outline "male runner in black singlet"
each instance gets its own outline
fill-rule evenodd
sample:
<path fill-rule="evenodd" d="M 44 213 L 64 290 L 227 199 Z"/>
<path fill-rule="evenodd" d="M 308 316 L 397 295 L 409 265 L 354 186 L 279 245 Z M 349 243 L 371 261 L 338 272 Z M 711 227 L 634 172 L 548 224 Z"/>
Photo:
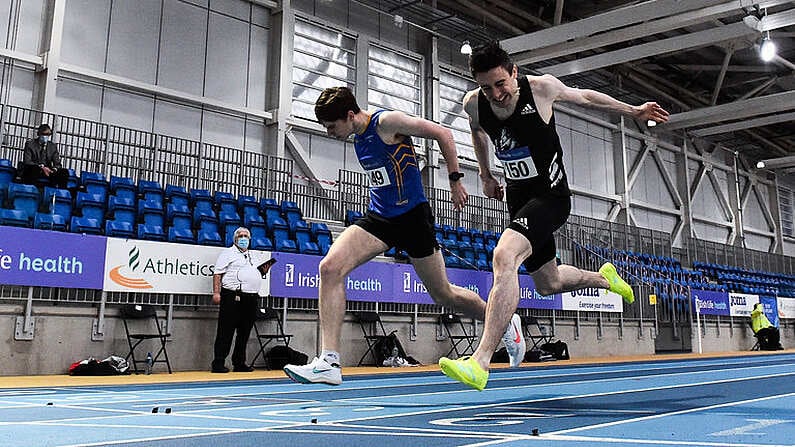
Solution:
<path fill-rule="evenodd" d="M 669 113 L 655 102 L 631 106 L 599 92 L 568 87 L 552 75 L 534 76 L 517 76 L 517 67 L 497 42 L 476 49 L 470 56 L 470 69 L 479 88 L 464 95 L 464 108 L 468 116 L 485 195 L 502 200 L 503 188 L 491 174 L 488 150 L 489 138 L 495 146 L 495 155 L 503 163 L 506 179 L 506 197 L 511 221 L 499 240 L 493 254 L 494 282 L 489 296 L 483 335 L 476 351 L 471 357 L 457 360 L 442 358 L 439 363 L 445 374 L 480 391 L 486 386 L 490 360 L 505 327 L 517 307 L 519 298 L 518 267 L 523 263 L 531 275 L 538 293 L 546 295 L 590 287 L 604 288 L 620 294 L 628 304 L 634 302 L 634 294 L 630 286 L 619 277 L 614 266 L 607 262 L 596 272 L 585 271 L 568 265 L 557 265 L 553 232 L 567 221 L 571 207 L 570 192 L 563 164 L 561 144 L 555 128 L 553 102 L 559 101 L 616 112 L 642 120 L 667 121 Z"/>

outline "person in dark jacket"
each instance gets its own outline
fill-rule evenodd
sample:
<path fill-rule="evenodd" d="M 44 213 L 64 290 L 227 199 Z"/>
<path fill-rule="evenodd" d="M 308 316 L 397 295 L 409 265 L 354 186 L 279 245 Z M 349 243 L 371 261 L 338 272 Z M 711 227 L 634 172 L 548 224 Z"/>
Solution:
<path fill-rule="evenodd" d="M 69 176 L 68 169 L 63 168 L 61 163 L 60 156 L 57 145 L 51 141 L 52 135 L 52 128 L 47 124 L 41 124 L 37 130 L 37 137 L 26 142 L 24 148 L 23 164 L 20 176 L 23 183 L 28 184 L 36 184 L 37 180 L 41 178 L 47 178 L 50 185 L 62 189 L 66 188 Z"/>

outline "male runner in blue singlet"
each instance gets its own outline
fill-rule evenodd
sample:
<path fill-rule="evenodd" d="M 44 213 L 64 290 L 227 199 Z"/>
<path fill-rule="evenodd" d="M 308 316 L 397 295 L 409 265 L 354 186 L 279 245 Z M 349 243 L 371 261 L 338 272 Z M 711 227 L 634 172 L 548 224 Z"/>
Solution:
<path fill-rule="evenodd" d="M 518 267 L 523 263 L 531 275 L 538 293 L 547 295 L 591 287 L 608 289 L 621 295 L 628 304 L 634 302 L 634 294 L 630 286 L 620 278 L 612 264 L 606 263 L 596 272 L 585 271 L 568 265 L 557 265 L 553 232 L 567 221 L 571 207 L 570 192 L 563 164 L 563 153 L 555 125 L 553 102 L 558 101 L 620 113 L 644 121 L 666 122 L 669 113 L 653 101 L 633 107 L 600 92 L 568 87 L 552 75 L 534 76 L 518 76 L 517 67 L 497 42 L 476 49 L 470 56 L 470 70 L 479 87 L 464 96 L 464 108 L 469 117 L 473 141 L 485 195 L 502 200 L 503 188 L 491 174 L 488 148 L 490 139 L 495 147 L 495 154 L 504 167 L 510 223 L 501 236 L 493 253 L 493 286 L 489 294 L 484 331 L 477 349 L 472 356 L 456 360 L 441 358 L 439 364 L 445 374 L 480 391 L 486 386 L 490 361 L 502 330 L 517 307 L 519 298 Z"/>
<path fill-rule="evenodd" d="M 447 164 L 452 201 L 455 208 L 460 210 L 467 202 L 467 193 L 461 181 L 452 132 L 441 125 L 397 111 L 365 111 L 360 109 L 350 89 L 346 86 L 324 89 L 316 102 L 315 111 L 318 121 L 326 128 L 328 135 L 344 141 L 353 133 L 356 154 L 370 181 L 370 201 L 367 214 L 344 231 L 334 242 L 320 264 L 319 312 L 322 337 L 320 355 L 307 365 L 288 365 L 283 369 L 289 377 L 300 383 L 323 383 L 336 385 L 342 382 L 339 349 L 346 298 L 344 280 L 351 271 L 391 247 L 397 247 L 406 251 L 415 270 L 435 302 L 446 307 L 456 307 L 472 318 L 485 319 L 486 304 L 475 292 L 450 284 L 446 274 L 444 261 L 435 237 L 434 217 L 425 195 L 411 136 L 435 139 Z M 525 344 L 518 315 L 507 318 L 502 330 L 504 341 L 513 367 L 523 360 Z"/>

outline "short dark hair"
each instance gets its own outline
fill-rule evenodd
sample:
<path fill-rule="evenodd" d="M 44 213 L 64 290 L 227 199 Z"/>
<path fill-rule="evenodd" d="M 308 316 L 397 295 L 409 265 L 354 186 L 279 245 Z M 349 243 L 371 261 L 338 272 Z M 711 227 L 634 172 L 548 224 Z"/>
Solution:
<path fill-rule="evenodd" d="M 498 41 L 493 41 L 475 48 L 469 58 L 469 66 L 473 79 L 477 73 L 484 73 L 496 67 L 503 67 L 507 72 L 511 73 L 513 69 L 514 64 L 507 52 L 501 48 Z"/>
<path fill-rule="evenodd" d="M 352 91 L 347 87 L 337 87 L 325 88 L 316 101 L 315 106 L 315 114 L 318 121 L 334 121 L 345 118 L 350 110 L 355 113 L 359 113 L 361 109 L 358 105 Z"/>
<path fill-rule="evenodd" d="M 49 131 L 51 134 L 52 132 L 52 128 L 47 124 L 45 123 L 38 126 L 37 131 L 38 134 L 44 134 L 42 133 Z"/>

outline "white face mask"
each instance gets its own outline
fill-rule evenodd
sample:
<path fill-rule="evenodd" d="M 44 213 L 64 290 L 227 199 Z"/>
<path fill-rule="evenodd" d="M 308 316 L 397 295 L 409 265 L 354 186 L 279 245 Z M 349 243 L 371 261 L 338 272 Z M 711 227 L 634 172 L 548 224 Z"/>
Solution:
<path fill-rule="evenodd" d="M 50 140 L 50 136 L 48 135 L 40 135 L 39 137 L 39 141 L 43 144 L 45 144 Z"/>

